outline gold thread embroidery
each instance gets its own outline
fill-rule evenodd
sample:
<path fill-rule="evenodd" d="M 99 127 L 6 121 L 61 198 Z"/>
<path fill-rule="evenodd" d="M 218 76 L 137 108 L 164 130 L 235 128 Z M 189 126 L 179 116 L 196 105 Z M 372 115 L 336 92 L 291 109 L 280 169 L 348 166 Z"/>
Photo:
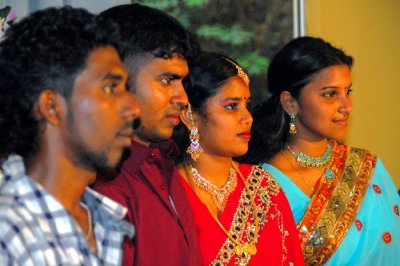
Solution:
<path fill-rule="evenodd" d="M 355 148 L 351 148 L 348 152 L 347 161 L 346 156 L 342 157 L 342 161 L 346 163 L 342 174 L 335 177 L 332 184 L 325 184 L 325 190 L 317 191 L 310 204 L 303 218 L 298 225 L 299 234 L 302 244 L 306 265 L 319 265 L 325 263 L 334 253 L 347 233 L 357 213 L 367 189 L 376 163 L 376 157 L 367 151 Z M 332 165 L 331 170 L 337 174 L 340 167 L 340 163 Z M 317 216 L 313 220 L 309 220 L 314 215 L 308 215 L 310 211 L 315 211 Z M 340 149 L 345 149 L 346 145 L 338 145 Z M 319 203 L 321 209 L 315 209 Z M 306 228 L 310 223 L 312 224 L 310 228 Z"/>
<path fill-rule="evenodd" d="M 279 219 L 278 220 L 279 229 L 283 235 L 282 242 L 283 257 L 282 262 L 286 261 L 287 255 L 287 249 L 285 243 L 288 232 L 284 229 L 283 217 L 277 205 L 272 203 L 271 197 L 277 196 L 280 191 L 280 185 L 264 170 L 257 166 L 253 166 L 251 171 L 247 179 L 247 183 L 251 194 L 250 196 L 245 189 L 243 190 L 240 198 L 238 207 L 235 213 L 229 232 L 234 239 L 246 239 L 247 242 L 252 242 L 255 236 L 254 232 L 256 230 L 253 217 L 254 213 L 258 213 L 259 225 L 259 232 L 269 220 Z M 251 258 L 251 252 L 248 251 L 246 256 L 240 257 L 237 256 L 235 250 L 235 245 L 228 237 L 220 249 L 216 257 L 211 263 L 211 265 L 225 265 L 234 257 L 236 265 L 247 265 Z M 251 202 L 252 196 L 258 201 L 256 204 L 257 212 L 254 212 Z M 261 186 L 264 181 L 266 186 Z M 244 245 L 243 248 L 249 248 Z M 257 244 L 257 239 L 254 243 Z"/>

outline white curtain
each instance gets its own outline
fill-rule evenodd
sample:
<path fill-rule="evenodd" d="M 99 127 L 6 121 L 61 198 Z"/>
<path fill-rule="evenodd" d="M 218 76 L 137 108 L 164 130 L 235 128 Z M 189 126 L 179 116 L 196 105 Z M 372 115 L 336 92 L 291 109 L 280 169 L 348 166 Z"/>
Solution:
<path fill-rule="evenodd" d="M 98 13 L 110 7 L 117 5 L 123 4 L 127 4 L 131 2 L 130 0 L 0 0 L 0 8 L 7 6 L 11 6 L 12 9 L 16 11 L 18 20 L 30 13 L 37 10 L 52 6 L 60 6 L 69 5 L 75 7 L 80 7 L 85 8 L 93 13 Z"/>

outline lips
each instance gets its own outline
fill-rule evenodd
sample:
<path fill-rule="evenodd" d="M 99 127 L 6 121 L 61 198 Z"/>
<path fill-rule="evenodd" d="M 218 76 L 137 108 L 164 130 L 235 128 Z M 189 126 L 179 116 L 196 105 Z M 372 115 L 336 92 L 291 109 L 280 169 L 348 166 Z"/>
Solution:
<path fill-rule="evenodd" d="M 342 126 L 347 126 L 349 122 L 349 119 L 347 118 L 343 119 L 337 119 L 333 121 L 335 123 Z"/>
<path fill-rule="evenodd" d="M 122 131 L 117 134 L 118 138 L 124 141 L 125 146 L 130 146 L 133 133 L 132 127 L 130 125 L 130 128 Z"/>
<path fill-rule="evenodd" d="M 251 135 L 250 131 L 245 131 L 240 133 L 237 135 L 244 140 L 247 141 L 249 141 L 251 139 Z"/>
<path fill-rule="evenodd" d="M 180 122 L 180 113 L 172 113 L 167 115 L 166 116 L 167 120 L 174 126 L 177 126 Z"/>

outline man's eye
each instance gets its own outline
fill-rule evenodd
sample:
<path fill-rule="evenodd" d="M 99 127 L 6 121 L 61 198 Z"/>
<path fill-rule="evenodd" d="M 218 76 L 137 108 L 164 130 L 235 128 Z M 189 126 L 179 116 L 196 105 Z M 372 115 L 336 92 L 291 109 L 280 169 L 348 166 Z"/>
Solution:
<path fill-rule="evenodd" d="M 111 94 L 114 93 L 116 85 L 115 87 L 115 84 L 107 84 L 103 87 L 103 91 L 107 94 Z"/>
<path fill-rule="evenodd" d="M 164 78 L 160 81 L 165 85 L 170 85 L 172 81 L 172 79 L 170 78 Z"/>

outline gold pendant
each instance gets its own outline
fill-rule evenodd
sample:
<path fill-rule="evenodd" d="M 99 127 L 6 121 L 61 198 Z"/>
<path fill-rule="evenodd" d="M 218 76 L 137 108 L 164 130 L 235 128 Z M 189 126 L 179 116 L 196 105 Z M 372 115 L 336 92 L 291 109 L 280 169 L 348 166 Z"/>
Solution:
<path fill-rule="evenodd" d="M 243 253 L 243 250 L 242 245 L 238 244 L 236 245 L 234 250 L 236 255 L 239 257 L 241 257 Z"/>
<path fill-rule="evenodd" d="M 255 245 L 251 244 L 249 244 L 248 247 L 248 251 L 250 255 L 255 255 L 257 253 L 257 249 Z"/>
<path fill-rule="evenodd" d="M 235 254 L 240 257 L 242 257 L 244 255 L 255 255 L 257 253 L 257 249 L 255 245 L 251 244 L 250 244 L 246 242 L 244 245 L 236 245 L 234 251 L 235 249 Z"/>

